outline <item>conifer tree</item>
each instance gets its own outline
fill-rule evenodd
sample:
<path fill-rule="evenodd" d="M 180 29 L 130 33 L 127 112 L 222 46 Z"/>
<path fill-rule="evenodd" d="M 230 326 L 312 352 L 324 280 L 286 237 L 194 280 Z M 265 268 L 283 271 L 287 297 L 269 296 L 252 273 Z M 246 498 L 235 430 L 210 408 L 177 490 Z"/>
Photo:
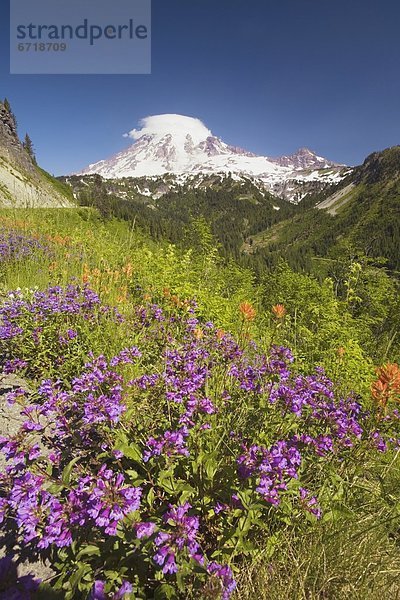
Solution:
<path fill-rule="evenodd" d="M 36 164 L 36 159 L 33 144 L 31 139 L 27 132 L 26 134 L 23 143 L 22 142 L 23 147 L 30 157 L 32 161 Z"/>
<path fill-rule="evenodd" d="M 6 110 L 12 120 L 14 126 L 15 132 L 17 129 L 17 121 L 15 116 L 11 108 L 11 106 L 7 98 L 5 98 L 3 103 Z"/>

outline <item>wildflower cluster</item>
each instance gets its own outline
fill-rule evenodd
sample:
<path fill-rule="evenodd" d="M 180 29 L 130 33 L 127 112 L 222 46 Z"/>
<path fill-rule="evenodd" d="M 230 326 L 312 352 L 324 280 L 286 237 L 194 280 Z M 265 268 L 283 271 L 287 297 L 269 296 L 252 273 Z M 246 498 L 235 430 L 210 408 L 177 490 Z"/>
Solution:
<path fill-rule="evenodd" d="M 378 368 L 377 371 L 377 378 L 372 385 L 372 395 L 376 402 L 384 409 L 387 407 L 388 403 L 392 400 L 400 399 L 400 369 L 398 365 L 389 363 Z"/>
<path fill-rule="evenodd" d="M 0 263 L 7 263 L 28 258 L 40 252 L 49 252 L 48 244 L 40 240 L 40 239 L 16 230 L 1 228 L 0 231 Z"/>
<path fill-rule="evenodd" d="M 254 476 L 256 480 L 256 491 L 268 502 L 277 506 L 280 502 L 280 493 L 287 489 L 287 481 L 298 476 L 298 470 L 301 464 L 301 456 L 295 445 L 289 444 L 283 440 L 278 442 L 268 449 L 254 445 L 248 449 L 244 447 L 244 453 L 237 458 L 239 478 L 246 479 Z"/>
<path fill-rule="evenodd" d="M 52 556 L 57 566 L 58 586 L 67 585 L 71 598 L 114 599 L 168 594 L 183 598 L 189 590 L 195 597 L 228 600 L 235 589 L 235 572 L 243 558 L 257 552 L 258 540 L 306 515 L 311 519 L 321 518 L 324 506 L 318 493 L 333 461 L 352 460 L 352 451 L 364 442 L 371 443 L 368 416 L 354 398 L 336 397 L 333 384 L 319 367 L 312 375 L 297 374 L 292 353 L 286 347 L 274 346 L 265 354 L 251 341 L 243 348 L 233 337 L 197 317 L 195 303 L 183 303 L 179 317 L 155 304 L 142 302 L 124 326 L 135 332 L 136 344 L 125 347 L 111 358 L 91 353 L 81 370 L 68 378 L 46 377 L 35 392 L 17 391 L 8 399 L 20 406 L 23 422 L 17 434 L 0 439 L 7 464 L 0 476 L 0 518 L 3 528 L 27 548 L 35 548 L 41 556 Z M 77 323 L 88 322 L 92 328 L 101 326 L 98 315 L 111 313 L 101 305 L 98 296 L 85 285 L 24 294 L 15 292 L 0 309 L 2 343 L 9 349 L 5 371 L 30 367 L 30 356 L 20 353 L 21 342 L 42 334 L 37 329 L 61 315 L 65 329 L 58 328 L 53 359 L 61 359 L 80 334 Z M 246 323 L 256 316 L 246 305 L 240 309 Z M 385 432 L 375 431 L 386 444 Z M 116 326 L 120 317 L 112 313 Z M 275 318 L 284 318 L 280 309 Z"/>
<path fill-rule="evenodd" d="M 4 363 L 2 368 L 6 372 L 13 372 L 26 369 L 30 375 L 40 375 L 53 370 L 62 370 L 63 365 L 68 369 L 68 361 L 72 360 L 71 371 L 76 368 L 80 353 L 89 350 L 86 338 L 91 329 L 105 320 L 111 320 L 118 324 L 123 320 L 118 312 L 102 304 L 98 295 L 87 286 L 71 285 L 65 288 L 58 286 L 51 287 L 44 291 L 35 290 L 17 290 L 9 293 L 5 301 L 0 308 L 0 346 Z"/>
<path fill-rule="evenodd" d="M 400 436 L 399 432 L 400 416 L 400 369 L 398 364 L 392 363 L 388 363 L 383 365 L 376 370 L 377 378 L 371 385 L 371 392 L 373 403 L 371 414 L 372 425 L 370 435 L 371 446 L 381 452 L 386 452 L 390 446 L 397 449 L 400 448 Z"/>
<path fill-rule="evenodd" d="M 133 273 L 133 267 L 132 263 L 128 262 L 118 269 L 112 268 L 110 266 L 104 265 L 102 269 L 97 267 L 91 268 L 85 263 L 82 269 L 82 282 L 85 284 L 89 284 L 97 291 L 108 294 L 113 290 L 117 290 L 117 302 L 120 303 L 127 301 L 129 289 Z"/>
<path fill-rule="evenodd" d="M 199 520 L 197 516 L 188 516 L 188 510 L 193 507 L 187 502 L 180 507 L 169 506 L 169 510 L 163 515 L 163 522 L 169 525 L 171 529 L 167 532 L 162 530 L 155 539 L 155 544 L 157 551 L 154 557 L 155 562 L 162 567 L 163 573 L 176 573 L 178 570 L 175 560 L 176 552 L 187 549 L 189 555 L 200 562 L 203 562 L 202 554 L 198 555 L 199 549 L 199 545 L 197 541 L 197 537 L 199 526 Z"/>

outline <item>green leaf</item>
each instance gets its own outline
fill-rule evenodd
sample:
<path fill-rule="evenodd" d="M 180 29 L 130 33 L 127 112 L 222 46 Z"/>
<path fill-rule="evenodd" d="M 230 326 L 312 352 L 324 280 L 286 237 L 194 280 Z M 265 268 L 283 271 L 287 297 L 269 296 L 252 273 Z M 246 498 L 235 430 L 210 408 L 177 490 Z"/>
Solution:
<path fill-rule="evenodd" d="M 56 495 L 60 493 L 64 488 L 64 486 L 63 485 L 54 483 L 55 484 L 53 484 L 47 488 L 48 492 L 54 495 Z"/>
<path fill-rule="evenodd" d="M 209 480 L 211 481 L 213 480 L 218 468 L 217 454 L 218 453 L 214 452 L 210 454 L 205 456 L 204 461 L 205 471 Z"/>
<path fill-rule="evenodd" d="M 147 501 L 150 506 L 152 506 L 154 502 L 155 496 L 154 488 L 152 487 L 151 487 L 147 495 Z"/>
<path fill-rule="evenodd" d="M 176 492 L 175 484 L 173 476 L 170 471 L 161 471 L 158 478 L 157 482 L 160 487 L 164 489 L 167 493 L 172 494 Z"/>
<path fill-rule="evenodd" d="M 82 579 L 87 570 L 90 570 L 90 566 L 85 564 L 82 564 L 72 575 L 69 581 L 72 589 L 73 590 L 76 588 Z"/>
<path fill-rule="evenodd" d="M 107 580 L 112 581 L 118 580 L 119 579 L 121 574 L 119 571 L 111 570 L 106 570 L 105 569 L 104 574 Z"/>
<path fill-rule="evenodd" d="M 172 585 L 164 583 L 157 588 L 156 589 L 154 595 L 154 599 L 157 600 L 168 600 L 172 599 L 176 596 L 174 587 Z"/>
<path fill-rule="evenodd" d="M 81 549 L 77 555 L 77 560 L 78 560 L 84 556 L 90 556 L 95 555 L 99 556 L 100 554 L 100 550 L 97 546 L 93 545 L 87 545 Z"/>
<path fill-rule="evenodd" d="M 142 453 L 140 449 L 136 444 L 130 443 L 129 444 L 125 443 L 119 443 L 116 448 L 118 450 L 122 452 L 124 456 L 141 464 L 142 462 Z"/>
<path fill-rule="evenodd" d="M 71 473 L 74 466 L 80 459 L 80 457 L 75 457 L 77 458 L 72 459 L 64 469 L 62 475 L 62 481 L 64 485 L 68 486 L 70 482 Z"/>

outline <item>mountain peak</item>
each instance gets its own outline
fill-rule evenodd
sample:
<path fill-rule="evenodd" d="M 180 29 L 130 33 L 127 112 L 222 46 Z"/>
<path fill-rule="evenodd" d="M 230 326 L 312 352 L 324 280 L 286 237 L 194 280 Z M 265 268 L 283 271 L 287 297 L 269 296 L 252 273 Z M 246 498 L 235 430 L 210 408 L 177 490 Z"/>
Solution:
<path fill-rule="evenodd" d="M 146 117 L 139 122 L 139 127 L 124 135 L 134 141 L 131 146 L 110 158 L 90 165 L 79 174 L 99 174 L 106 178 L 137 177 L 159 177 L 168 173 L 177 176 L 182 182 L 191 177 L 199 175 L 209 176 L 211 174 L 233 175 L 238 179 L 247 178 L 256 179 L 261 187 L 278 195 L 282 193 L 291 199 L 298 198 L 292 185 L 286 183 L 300 177 L 307 182 L 320 179 L 319 170 L 338 166 L 334 163 L 318 156 L 307 148 L 301 148 L 292 155 L 274 158 L 254 154 L 239 147 L 230 145 L 214 135 L 202 121 L 193 117 L 176 114 L 160 114 Z M 336 182 L 338 173 L 323 174 L 327 183 Z"/>
<path fill-rule="evenodd" d="M 327 168 L 344 166 L 317 155 L 315 152 L 306 147 L 302 147 L 292 154 L 270 159 L 275 163 L 281 166 L 291 167 L 296 170 L 323 169 Z"/>
<path fill-rule="evenodd" d="M 311 155 L 316 156 L 316 153 L 308 148 L 306 147 L 301 147 L 293 154 L 296 155 Z"/>

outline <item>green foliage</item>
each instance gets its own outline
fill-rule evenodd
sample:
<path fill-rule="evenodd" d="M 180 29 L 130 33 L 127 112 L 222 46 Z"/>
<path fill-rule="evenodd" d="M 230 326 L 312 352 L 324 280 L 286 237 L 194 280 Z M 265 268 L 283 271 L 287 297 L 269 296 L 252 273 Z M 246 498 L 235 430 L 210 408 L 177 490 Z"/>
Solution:
<path fill-rule="evenodd" d="M 2 211 L 2 215 L 25 221 L 25 227 L 56 240 L 61 237 L 54 245 L 55 257 L 42 257 L 43 265 L 36 270 L 34 260 L 3 268 L 4 288 L 45 287 L 53 282 L 65 285 L 74 277 L 82 281 L 84 263 L 92 270 L 99 269 L 104 276 L 96 289 L 107 303 L 116 304 L 121 293 L 119 285 L 106 271 L 120 270 L 129 262 L 132 266 L 132 281 L 128 287 L 136 294 L 135 290 L 143 290 L 157 301 L 167 293 L 181 300 L 196 298 L 201 315 L 212 319 L 219 327 L 234 332 L 239 332 L 238 307 L 244 301 L 252 302 L 258 313 L 253 325 L 253 332 L 268 343 L 281 342 L 293 348 L 300 363 L 308 370 L 316 363 L 325 365 L 329 373 L 337 373 L 338 365 L 349 369 L 342 382 L 346 390 L 353 389 L 359 393 L 368 389 L 373 365 L 385 360 L 398 361 L 400 342 L 398 335 L 400 314 L 398 284 L 384 270 L 369 259 L 354 256 L 349 248 L 344 248 L 332 261 L 323 278 L 294 272 L 285 264 L 280 264 L 258 283 L 252 271 L 220 257 L 211 240 L 209 226 L 203 218 L 193 224 L 197 233 L 193 241 L 194 249 L 184 250 L 170 244 L 155 243 L 138 228 L 117 220 L 103 221 L 95 211 L 88 209 L 51 211 L 39 209 L 35 211 Z M 278 303 L 284 304 L 288 313 L 283 326 L 276 330 L 270 307 Z M 353 284 L 354 298 L 348 297 L 348 286 L 355 263 L 362 265 Z M 346 351 L 342 362 L 338 361 L 337 350 L 343 347 Z M 88 283 L 96 283 L 93 277 Z"/>
<path fill-rule="evenodd" d="M 105 591 L 112 595 L 126 579 L 132 584 L 132 598 L 192 598 L 226 598 L 222 586 L 209 567 L 216 562 L 240 572 L 249 560 L 258 561 L 261 554 L 269 560 L 279 560 L 281 544 L 289 530 L 296 539 L 317 527 L 318 500 L 307 490 L 317 491 L 324 510 L 322 525 L 355 513 L 360 496 L 352 493 L 352 484 L 365 474 L 360 459 L 377 455 L 371 439 L 377 420 L 367 421 L 352 400 L 332 396 L 331 385 L 322 373 L 302 379 L 290 371 L 291 353 L 272 348 L 270 357 L 262 355 L 243 329 L 240 347 L 227 333 L 221 338 L 210 324 L 198 319 L 192 305 L 178 306 L 167 297 L 164 311 L 152 303 L 136 305 L 126 325 L 136 334 L 134 359 L 92 359 L 81 374 L 78 366 L 69 377 L 42 364 L 54 382 L 44 381 L 23 412 L 27 419 L 15 439 L 23 439 L 22 452 L 33 447 L 39 431 L 45 451 L 20 462 L 3 487 L 3 494 L 11 480 L 18 491 L 23 471 L 39 476 L 46 500 L 57 498 L 54 510 L 61 511 L 55 527 L 45 527 L 49 516 L 44 509 L 38 517 L 40 540 L 51 539 L 60 527 L 72 536 L 69 544 L 49 542 L 48 555 L 57 575 L 51 587 L 63 591 L 66 600 L 86 600 L 96 580 L 105 581 Z M 37 323 L 28 323 L 23 312 L 15 323 L 28 337 L 36 337 Z M 332 450 L 318 452 L 301 437 L 331 440 Z M 50 311 L 44 313 L 41 332 L 63 328 Z M 288 389 L 300 400 L 308 399 L 301 411 L 291 410 L 285 400 Z M 120 392 L 124 408 L 119 419 L 109 418 L 103 407 L 118 406 Z M 173 569 L 160 570 L 165 560 L 162 550 L 173 552 Z M 139 491 L 141 500 L 122 514 L 126 499 Z M 27 347 L 24 357 L 31 366 L 38 349 Z M 54 362 L 65 356 L 64 347 L 54 352 Z M 151 524 L 151 532 L 139 536 L 140 526 Z M 396 425 L 391 422 L 384 434 L 390 438 Z M 78 356 L 83 350 L 72 343 L 71 354 Z M 280 386 L 282 397 L 271 400 L 272 393 Z M 95 330 L 103 329 L 103 321 L 90 323 Z M 199 410 L 196 402 L 206 402 L 207 410 Z M 78 522 L 64 518 L 72 511 Z M 11 348 L 11 357 L 19 357 L 17 348 Z M 54 347 L 54 340 L 49 336 L 48 345 Z"/>
<path fill-rule="evenodd" d="M 37 167 L 40 172 L 59 193 L 66 197 L 71 201 L 74 202 L 74 198 L 73 193 L 70 187 L 51 175 L 46 171 L 38 166 Z"/>
<path fill-rule="evenodd" d="M 136 180 L 128 179 L 106 181 L 99 176 L 75 177 L 67 178 L 82 205 L 97 207 L 105 218 L 116 217 L 135 223 L 157 240 L 165 239 L 173 243 L 193 248 L 193 241 L 196 237 L 196 225 L 202 220 L 207 223 L 214 238 L 220 245 L 221 252 L 226 256 L 238 259 L 241 255 L 242 247 L 247 238 L 268 227 L 292 212 L 294 208 L 288 203 L 261 193 L 250 181 L 239 183 L 229 179 L 213 184 L 212 188 L 183 189 L 166 193 L 159 199 L 150 198 L 137 192 Z M 152 181 L 146 182 L 146 187 L 152 188 Z M 280 207 L 280 211 L 274 210 L 273 205 Z M 137 183 L 144 183 L 139 178 Z"/>
<path fill-rule="evenodd" d="M 245 366 L 260 367 L 258 355 L 275 344 L 291 347 L 296 355 L 290 382 L 321 365 L 334 381 L 337 400 L 353 393 L 366 409 L 374 408 L 369 394 L 375 365 L 399 359 L 399 288 L 382 263 L 355 252 L 351 244 L 338 245 L 321 264 L 310 255 L 316 274 L 298 273 L 281 261 L 269 271 L 260 268 L 258 279 L 253 270 L 222 254 L 214 241 L 214 226 L 205 215 L 205 210 L 182 217 L 185 242 L 175 246 L 161 236 L 156 242 L 130 211 L 125 220 L 107 219 L 95 209 L 0 211 L 1 222 L 47 241 L 52 251 L 1 266 L 3 305 L 7 291 L 20 287 L 28 298 L 34 287 L 43 290 L 50 285 L 87 284 L 99 294 L 103 305 L 115 306 L 125 319 L 121 324 L 99 310 L 94 320 L 49 314 L 39 325 L 29 311 L 21 317 L 22 343 L 3 342 L 3 358 L 19 358 L 28 363 L 24 373 L 35 391 L 38 377 L 58 379 L 66 393 L 92 351 L 110 358 L 129 345 L 136 344 L 143 354 L 139 362 L 121 367 L 127 412 L 118 426 L 100 425 L 97 432 L 108 449 L 64 445 L 62 470 L 52 479 L 52 492 L 66 495 L 87 469 L 91 474 L 105 461 L 124 472 L 127 485 L 143 487 L 143 514 L 161 529 L 174 526 L 163 521 L 166 504 L 192 504 L 192 514 L 202 519 L 201 538 L 208 559 L 231 564 L 239 581 L 237 598 L 353 598 L 397 596 L 400 567 L 398 557 L 398 451 L 378 455 L 369 435 L 381 426 L 386 438 L 398 438 L 398 423 L 383 424 L 374 410 L 359 445 L 322 458 L 306 452 L 298 480 L 292 478 L 277 509 L 258 497 L 256 477 L 239 483 L 236 460 L 244 443 L 266 446 L 308 430 L 309 421 L 288 413 L 233 378 L 217 344 L 208 358 L 214 369 L 201 391 L 219 410 L 214 414 L 202 417 L 186 439 L 190 455 L 142 458 L 148 439 L 178 427 L 182 404 L 168 402 L 163 387 L 136 388 L 126 383 L 146 374 L 165 374 L 165 350 L 181 352 L 194 336 L 200 346 L 218 332 L 221 340 L 231 331 L 245 352 Z M 140 516 L 135 513 L 128 516 L 110 542 L 95 528 L 82 529 L 71 547 L 48 551 L 58 575 L 56 588 L 43 597 L 86 599 L 96 577 L 107 579 L 107 592 L 117 589 L 128 575 L 135 585 L 132 598 L 206 598 L 220 595 L 220 585 L 210 591 L 206 570 L 184 554 L 179 559 L 180 576 L 162 576 L 153 561 L 152 539 L 140 544 L 133 528 Z M 315 490 L 325 512 L 319 523 L 298 504 L 299 485 Z M 168 325 L 143 322 L 143 316 L 155 304 L 162 306 Z M 199 327 L 189 335 L 184 324 L 190 319 L 194 298 Z M 233 493 L 239 498 L 222 519 L 217 516 L 216 503 L 229 505 Z M 67 346 L 59 343 L 69 328 L 79 333 Z M 282 303 L 287 313 L 279 317 L 271 308 Z M 255 309 L 246 321 L 243 303 Z M 70 417 L 79 432 L 78 409 Z M 209 319 L 216 324 L 215 330 L 206 328 Z M 315 425 L 312 434 L 327 433 Z M 112 451 L 123 452 L 120 458 L 113 457 Z M 40 326 L 40 337 L 31 335 Z"/>
<path fill-rule="evenodd" d="M 22 145 L 34 164 L 37 164 L 34 150 L 33 143 L 27 132 L 24 139 L 22 143 Z"/>
<path fill-rule="evenodd" d="M 399 254 L 400 226 L 400 147 L 396 147 L 372 155 L 350 176 L 337 187 L 328 191 L 324 195 L 311 198 L 291 218 L 274 226 L 256 241 L 253 251 L 258 258 L 275 264 L 283 254 L 293 268 L 306 270 L 317 274 L 322 264 L 319 260 L 314 262 L 315 257 L 322 257 L 329 263 L 331 256 L 339 253 L 343 247 L 344 242 L 352 247 L 355 254 L 372 258 L 379 264 L 381 257 L 386 259 L 388 269 L 395 272 L 400 270 Z M 317 202 L 350 183 L 354 185 L 346 202 L 337 208 L 335 216 L 313 207 Z"/>
<path fill-rule="evenodd" d="M 3 325 L 13 326 L 18 322 L 18 329 L 22 332 L 16 337 L 5 338 L 0 341 L 2 362 L 9 358 L 22 360 L 25 365 L 23 369 L 24 374 L 35 379 L 56 376 L 64 380 L 80 371 L 90 352 L 100 353 L 107 349 L 107 353 L 112 353 L 116 349 L 115 342 L 117 342 L 117 349 L 128 342 L 126 332 L 117 313 L 95 302 L 93 294 L 88 295 L 88 290 L 83 287 L 71 287 L 66 294 L 52 293 L 44 296 L 36 289 L 20 290 L 7 298 L 2 308 Z M 62 306 L 70 300 L 82 304 L 82 308 L 69 314 L 62 311 Z M 19 311 L 7 310 L 16 299 L 20 305 Z"/>
<path fill-rule="evenodd" d="M 290 270 L 286 264 L 282 263 L 264 281 L 263 304 L 266 310 L 279 303 L 284 304 L 288 312 L 283 322 L 277 327 L 274 339 L 278 339 L 280 343 L 294 348 L 295 354 L 307 370 L 314 364 L 322 364 L 333 378 L 339 382 L 343 391 L 355 390 L 360 393 L 368 393 L 373 367 L 372 361 L 363 347 L 362 340 L 365 333 L 365 323 L 357 321 L 348 310 L 346 303 L 340 300 L 334 292 L 332 280 L 327 278 L 321 283 L 310 275 L 295 273 Z"/>

